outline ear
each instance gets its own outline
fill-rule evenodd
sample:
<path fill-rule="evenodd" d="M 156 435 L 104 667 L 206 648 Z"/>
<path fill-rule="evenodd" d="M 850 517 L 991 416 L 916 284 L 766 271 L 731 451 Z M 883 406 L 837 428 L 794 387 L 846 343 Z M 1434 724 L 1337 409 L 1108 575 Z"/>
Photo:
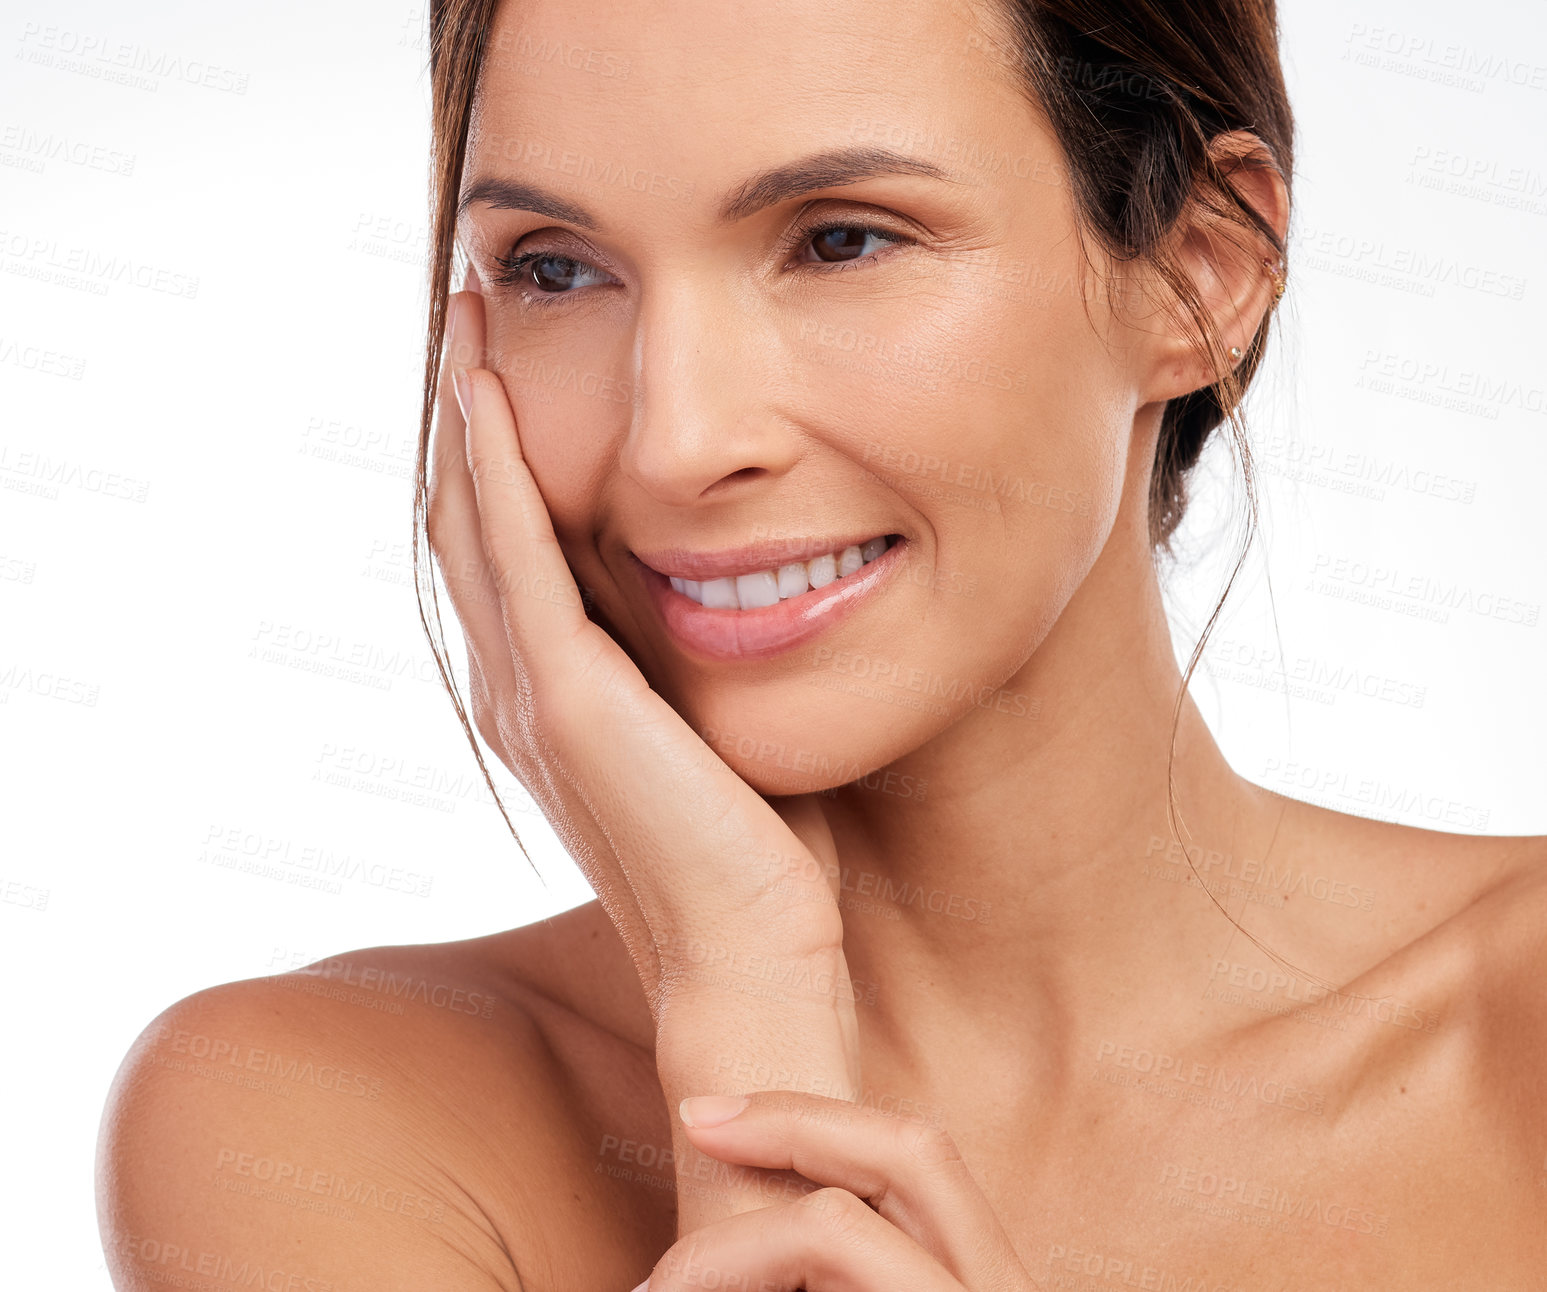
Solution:
<path fill-rule="evenodd" d="M 1218 353 L 1209 354 L 1193 315 L 1175 295 L 1157 320 L 1160 330 L 1144 395 L 1145 402 L 1163 402 L 1216 383 L 1238 361 L 1229 356 L 1233 346 L 1245 357 L 1265 315 L 1274 305 L 1284 269 L 1272 244 L 1257 230 L 1229 212 L 1233 205 L 1225 194 L 1204 191 L 1192 195 L 1164 249 L 1172 263 L 1185 275 L 1196 293 L 1197 303 L 1217 334 Z M 1289 207 L 1287 185 L 1262 140 L 1246 130 L 1216 135 L 1208 152 L 1215 165 L 1239 195 L 1277 235 L 1281 246 L 1287 231 Z"/>

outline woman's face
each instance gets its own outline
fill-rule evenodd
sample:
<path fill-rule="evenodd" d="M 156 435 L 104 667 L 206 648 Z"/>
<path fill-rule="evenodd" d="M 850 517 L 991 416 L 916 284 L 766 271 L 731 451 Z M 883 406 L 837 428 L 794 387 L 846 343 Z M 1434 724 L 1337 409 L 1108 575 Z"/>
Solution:
<path fill-rule="evenodd" d="M 1026 663 L 1088 574 L 1122 507 L 1142 506 L 1143 479 L 1124 481 L 1150 369 L 1145 334 L 1118 321 L 1085 258 L 1058 145 L 1003 63 L 1002 36 L 952 0 L 907 5 L 747 4 L 673 0 L 647 6 L 588 6 L 538 0 L 502 6 L 490 36 L 464 174 L 461 236 L 483 281 L 490 368 L 500 372 L 564 554 L 603 622 L 659 690 L 738 772 L 763 793 L 800 793 L 848 781 L 898 759 L 961 719 L 1013 721 L 1025 703 L 994 697 Z M 690 575 L 691 557 L 773 540 L 796 548 L 728 558 L 738 574 L 792 564 L 887 534 L 904 539 L 876 567 L 772 609 L 703 611 L 646 569 Z M 815 602 L 846 612 L 819 616 L 821 631 L 787 642 Z M 751 600 L 779 581 L 735 580 Z"/>

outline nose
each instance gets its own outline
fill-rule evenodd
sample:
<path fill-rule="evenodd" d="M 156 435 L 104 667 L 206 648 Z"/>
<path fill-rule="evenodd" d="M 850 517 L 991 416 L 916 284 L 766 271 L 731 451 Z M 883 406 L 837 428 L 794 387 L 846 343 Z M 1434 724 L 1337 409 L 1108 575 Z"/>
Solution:
<path fill-rule="evenodd" d="M 702 265 L 691 271 L 679 271 L 670 283 L 653 283 L 640 294 L 632 356 L 635 393 L 628 431 L 620 453 L 619 468 L 664 504 L 687 506 L 771 474 L 783 474 L 799 457 L 800 447 L 795 429 L 779 414 L 779 391 L 788 389 L 789 372 L 771 319 L 760 314 L 746 289 L 721 270 Z"/>

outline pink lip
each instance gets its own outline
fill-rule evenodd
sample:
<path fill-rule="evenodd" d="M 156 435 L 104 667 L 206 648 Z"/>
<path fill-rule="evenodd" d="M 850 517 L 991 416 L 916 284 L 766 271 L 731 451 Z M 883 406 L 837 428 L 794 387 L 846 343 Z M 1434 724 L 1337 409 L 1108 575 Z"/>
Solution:
<path fill-rule="evenodd" d="M 656 552 L 632 553 L 638 561 L 662 575 L 700 582 L 722 577 L 730 577 L 812 559 L 829 553 L 838 554 L 850 546 L 861 546 L 872 538 L 885 536 L 886 531 L 873 530 L 845 537 L 829 538 L 818 537 L 786 540 L 766 540 L 711 552 L 698 552 L 684 548 L 663 549 Z"/>
<path fill-rule="evenodd" d="M 787 651 L 843 621 L 892 578 L 901 565 L 908 540 L 900 538 L 874 561 L 824 587 L 753 610 L 707 609 L 671 587 L 669 578 L 635 558 L 651 597 L 672 637 L 683 647 L 709 659 L 727 661 L 763 658 Z"/>

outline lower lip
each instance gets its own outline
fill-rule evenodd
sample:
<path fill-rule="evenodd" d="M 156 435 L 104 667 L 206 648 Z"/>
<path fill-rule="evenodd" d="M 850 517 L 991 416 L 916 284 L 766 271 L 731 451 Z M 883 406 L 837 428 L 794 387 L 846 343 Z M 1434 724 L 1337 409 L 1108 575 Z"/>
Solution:
<path fill-rule="evenodd" d="M 888 583 L 901 565 L 907 541 L 899 537 L 884 553 L 855 572 L 824 586 L 766 607 L 744 610 L 705 607 L 671 587 L 668 577 L 639 562 L 650 595 L 673 638 L 685 648 L 712 660 L 729 661 L 771 657 L 796 647 L 843 621 Z"/>

